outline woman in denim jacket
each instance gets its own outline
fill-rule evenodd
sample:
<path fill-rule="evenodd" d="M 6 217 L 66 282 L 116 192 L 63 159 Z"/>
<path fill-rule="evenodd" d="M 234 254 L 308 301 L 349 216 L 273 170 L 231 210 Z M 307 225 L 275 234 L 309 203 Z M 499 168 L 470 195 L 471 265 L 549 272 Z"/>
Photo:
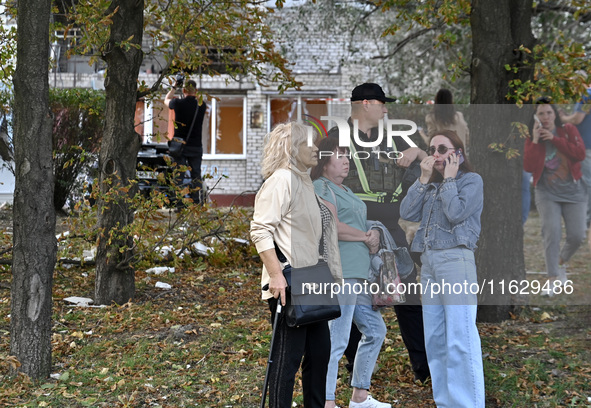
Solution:
<path fill-rule="evenodd" d="M 477 300 L 477 279 L 474 254 L 481 227 L 480 218 L 483 206 L 483 181 L 464 158 L 464 145 L 454 131 L 442 130 L 431 136 L 429 154 L 421 163 L 421 176 L 411 187 L 401 204 L 401 218 L 421 223 L 412 243 L 411 251 L 422 253 L 421 283 L 423 292 L 423 311 L 426 351 L 432 379 L 433 396 L 438 408 L 483 408 L 485 395 L 482 356 L 480 339 L 476 324 Z"/>

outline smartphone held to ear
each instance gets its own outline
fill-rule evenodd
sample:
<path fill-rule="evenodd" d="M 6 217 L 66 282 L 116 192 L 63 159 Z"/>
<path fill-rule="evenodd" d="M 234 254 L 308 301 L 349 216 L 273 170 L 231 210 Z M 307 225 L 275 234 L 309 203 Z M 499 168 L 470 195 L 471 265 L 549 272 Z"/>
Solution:
<path fill-rule="evenodd" d="M 540 120 L 537 115 L 533 114 L 535 115 L 533 116 L 535 121 L 538 125 L 540 127 L 542 127 L 542 124 Z"/>
<path fill-rule="evenodd" d="M 461 149 L 457 149 L 453 152 L 456 154 L 456 158 L 458 159 L 458 166 L 462 164 L 464 161 L 465 160 Z M 447 163 L 447 158 L 443 163 L 444 167 L 445 167 Z"/>

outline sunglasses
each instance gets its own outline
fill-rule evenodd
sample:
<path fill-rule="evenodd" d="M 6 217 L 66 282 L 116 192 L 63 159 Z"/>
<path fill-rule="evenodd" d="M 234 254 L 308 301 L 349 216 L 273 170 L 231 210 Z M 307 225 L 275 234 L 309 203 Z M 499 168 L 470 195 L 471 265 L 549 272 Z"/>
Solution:
<path fill-rule="evenodd" d="M 449 147 L 444 145 L 440 145 L 436 148 L 435 146 L 430 146 L 426 151 L 428 155 L 432 156 L 435 152 L 436 151 L 441 155 L 445 154 L 450 149 L 454 149 L 454 147 Z"/>

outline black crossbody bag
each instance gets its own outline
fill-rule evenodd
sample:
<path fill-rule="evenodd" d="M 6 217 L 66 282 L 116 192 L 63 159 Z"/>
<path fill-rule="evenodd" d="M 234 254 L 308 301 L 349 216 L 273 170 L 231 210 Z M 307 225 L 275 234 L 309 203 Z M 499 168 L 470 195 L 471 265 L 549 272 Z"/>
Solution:
<path fill-rule="evenodd" d="M 283 272 L 287 282 L 285 313 L 286 324 L 290 327 L 297 327 L 329 320 L 335 319 L 341 316 L 341 310 L 336 293 L 332 294 L 331 287 L 335 282 L 328 265 L 324 260 L 320 260 L 316 265 L 299 268 L 294 268 L 289 264 L 284 267 Z M 285 263 L 287 259 L 275 243 L 275 250 L 280 262 Z M 320 243 L 320 253 L 322 256 L 324 245 L 324 230 Z"/>

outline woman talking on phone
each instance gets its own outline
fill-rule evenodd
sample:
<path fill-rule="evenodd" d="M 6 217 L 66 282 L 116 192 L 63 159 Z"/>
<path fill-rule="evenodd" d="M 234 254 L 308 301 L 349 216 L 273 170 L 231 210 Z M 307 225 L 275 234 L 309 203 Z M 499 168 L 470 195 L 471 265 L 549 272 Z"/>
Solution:
<path fill-rule="evenodd" d="M 581 161 L 585 159 L 585 148 L 584 143 L 576 127 L 570 124 L 563 125 L 556 109 L 547 98 L 538 99 L 530 130 L 530 138 L 526 139 L 524 151 L 524 169 L 533 173 L 533 182 L 535 190 L 535 201 L 541 220 L 545 252 L 545 260 L 549 284 L 543 288 L 542 294 L 549 296 L 562 292 L 561 284 L 566 282 L 566 268 L 564 263 L 568 261 L 584 241 L 585 237 L 587 198 L 587 187 L 582 180 Z M 566 230 L 566 240 L 564 246 L 560 248 L 562 234 L 561 219 L 564 219 Z"/>
<path fill-rule="evenodd" d="M 470 408 L 484 408 L 484 378 L 480 337 L 476 326 L 477 296 L 465 288 L 471 288 L 477 281 L 474 253 L 481 228 L 480 218 L 483 206 L 483 183 L 481 177 L 474 172 L 464 157 L 464 145 L 455 132 L 450 130 L 440 130 L 431 137 L 427 157 L 421 161 L 421 176 L 410 188 L 401 205 L 401 218 L 421 223 L 410 248 L 414 252 L 420 252 L 422 264 L 421 276 L 425 341 L 428 362 L 432 380 L 433 396 L 437 407 Z M 447 288 L 460 286 L 462 290 L 453 292 Z"/>

